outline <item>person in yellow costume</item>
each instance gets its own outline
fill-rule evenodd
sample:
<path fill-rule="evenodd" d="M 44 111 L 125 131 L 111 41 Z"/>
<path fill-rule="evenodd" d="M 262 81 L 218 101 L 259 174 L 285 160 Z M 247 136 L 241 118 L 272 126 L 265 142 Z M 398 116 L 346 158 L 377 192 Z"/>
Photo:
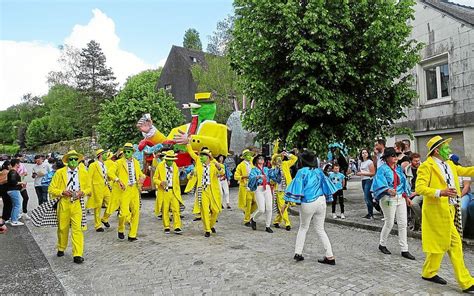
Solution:
<path fill-rule="evenodd" d="M 201 217 L 205 233 L 205 237 L 209 237 L 211 232 L 216 233 L 216 230 L 214 226 L 221 210 L 221 200 L 219 182 L 218 177 L 225 174 L 224 167 L 215 160 L 213 161 L 211 151 L 204 146 L 201 150 L 199 156 L 193 151 L 192 147 L 189 143 L 186 147 L 189 154 L 195 162 L 196 186 L 196 195 L 200 207 Z"/>
<path fill-rule="evenodd" d="M 245 226 L 251 227 L 250 221 L 251 215 L 257 208 L 257 204 L 255 198 L 255 193 L 251 191 L 248 187 L 248 179 L 251 169 L 254 167 L 252 163 L 253 152 L 246 148 L 242 153 L 243 161 L 238 164 L 235 171 L 234 178 L 239 184 L 238 201 L 238 207 L 244 211 L 244 217 L 243 221 Z"/>
<path fill-rule="evenodd" d="M 163 199 L 163 195 L 159 194 L 159 190 L 155 190 L 156 201 L 155 204 L 155 215 L 158 219 L 162 219 L 162 211 Z M 155 156 L 152 162 L 152 166 L 154 169 L 155 174 L 156 174 L 156 170 L 158 166 L 162 161 L 162 160 L 164 153 L 160 151 L 155 153 Z"/>
<path fill-rule="evenodd" d="M 118 229 L 118 239 L 124 239 L 125 223 L 130 223 L 130 230 L 128 236 L 128 241 L 132 242 L 137 240 L 137 236 L 140 212 L 140 187 L 146 177 L 141 171 L 139 162 L 133 156 L 134 149 L 132 143 L 126 143 L 123 147 L 123 157 L 116 161 L 117 168 L 116 168 L 115 172 L 111 172 L 110 176 L 115 182 L 119 184 L 121 190 L 119 200 L 120 211 Z"/>
<path fill-rule="evenodd" d="M 171 207 L 173 215 L 173 225 L 175 234 L 181 234 L 180 204 L 183 204 L 180 187 L 179 170 L 175 162 L 177 158 L 175 153 L 172 149 L 164 153 L 163 161 L 158 164 L 153 179 L 156 187 L 157 195 L 155 206 L 155 214 L 158 214 L 162 212 L 162 220 L 165 234 L 170 234 L 170 220 L 169 211 Z"/>
<path fill-rule="evenodd" d="M 285 151 L 280 154 L 277 153 L 272 156 L 272 166 L 280 169 L 282 177 L 282 180 L 280 184 L 275 184 L 273 191 L 276 201 L 277 202 L 273 204 L 277 207 L 277 214 L 273 222 L 273 226 L 276 228 L 280 228 L 280 224 L 282 220 L 285 222 L 285 229 L 290 232 L 291 228 L 291 222 L 288 215 L 288 207 L 284 207 L 285 203 L 284 197 L 286 188 L 291 182 L 292 180 L 290 169 L 297 161 L 298 157 L 292 154 L 290 154 Z M 277 145 L 277 149 L 274 149 L 275 153 L 279 150 Z M 289 160 L 282 161 L 285 157 Z M 280 211 L 284 208 L 283 212 Z"/>
<path fill-rule="evenodd" d="M 92 191 L 91 195 L 86 204 L 86 208 L 90 209 L 94 209 L 94 227 L 97 232 L 104 232 L 104 228 L 102 228 L 101 213 L 102 204 L 105 197 L 110 197 L 111 191 L 111 185 L 109 184 L 108 171 L 106 166 L 104 162 L 104 157 L 106 157 L 107 153 L 104 149 L 100 149 L 96 151 L 97 161 L 91 163 L 88 170 L 89 176 L 91 181 Z M 110 224 L 103 223 L 107 228 L 110 227 Z"/>
<path fill-rule="evenodd" d="M 114 161 L 111 159 L 113 155 L 113 153 L 109 151 L 107 151 L 104 157 L 104 163 L 107 170 L 114 164 Z M 105 197 L 104 195 L 103 206 L 104 207 L 107 209 L 110 199 L 110 195 L 106 195 Z M 105 215 L 105 212 L 104 213 Z M 110 225 L 109 226 L 110 228 Z"/>
<path fill-rule="evenodd" d="M 108 175 L 111 187 L 111 192 L 108 204 L 103 216 L 101 220 L 105 227 L 110 228 L 109 218 L 112 214 L 119 209 L 119 199 L 121 195 L 122 190 L 120 187 L 119 183 L 113 181 L 116 177 L 117 165 L 117 160 L 121 158 L 123 154 L 123 152 L 120 148 L 116 153 L 111 155 L 107 161 L 107 165 Z"/>
<path fill-rule="evenodd" d="M 474 166 L 466 167 L 455 165 L 449 158 L 451 151 L 449 145 L 451 138 L 444 139 L 440 136 L 435 136 L 428 141 L 427 145 L 428 151 L 427 160 L 420 165 L 417 172 L 417 178 L 415 187 L 418 194 L 423 196 L 422 219 L 422 243 L 423 251 L 427 254 L 422 270 L 422 279 L 444 285 L 446 281 L 437 274 L 445 253 L 447 252 L 453 265 L 455 277 L 463 292 L 474 294 L 474 279 L 470 274 L 464 263 L 461 237 L 462 229 L 460 203 L 460 189 L 458 176 L 474 176 Z"/>
<path fill-rule="evenodd" d="M 184 192 L 187 193 L 191 192 L 196 187 L 197 181 L 197 176 L 195 172 L 195 167 L 193 163 L 192 165 L 191 165 L 187 167 L 185 172 L 190 171 L 186 174 L 188 182 L 186 186 Z M 197 191 L 195 190 L 194 193 L 195 196 L 193 208 L 193 213 L 196 217 L 192 221 L 197 221 L 201 220 L 201 213 L 199 204 L 197 196 Z"/>
<path fill-rule="evenodd" d="M 57 170 L 52 179 L 48 191 L 52 198 L 59 199 L 57 206 L 57 212 L 58 228 L 57 233 L 58 239 L 57 250 L 57 256 L 60 257 L 64 256 L 64 252 L 67 247 L 68 243 L 69 230 L 71 229 L 72 248 L 73 261 L 79 264 L 83 262 L 84 241 L 83 228 L 85 231 L 85 215 L 84 198 L 91 194 L 90 180 L 87 171 L 78 167 L 79 161 L 83 160 L 83 155 L 72 149 L 64 156 L 62 160 L 67 166 Z"/>

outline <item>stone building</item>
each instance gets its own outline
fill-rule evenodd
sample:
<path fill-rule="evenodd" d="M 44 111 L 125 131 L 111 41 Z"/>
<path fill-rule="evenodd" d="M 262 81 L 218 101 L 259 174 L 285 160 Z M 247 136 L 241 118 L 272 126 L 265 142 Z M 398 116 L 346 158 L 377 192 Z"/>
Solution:
<path fill-rule="evenodd" d="M 421 50 L 421 61 L 412 71 L 415 78 L 415 86 L 419 96 L 412 106 L 406 110 L 406 117 L 398 122 L 398 126 L 411 128 L 415 137 L 412 141 L 412 151 L 418 151 L 423 157 L 427 154 L 426 143 L 433 135 L 439 134 L 445 137 L 453 137 L 452 143 L 453 153 L 460 155 L 462 162 L 474 165 L 474 8 L 460 5 L 441 0 L 418 0 L 415 6 L 415 19 L 410 23 L 413 29 L 410 37 L 424 43 L 425 47 Z M 407 135 L 399 135 L 387 140 L 387 145 L 392 145 L 395 140 L 407 139 Z"/>

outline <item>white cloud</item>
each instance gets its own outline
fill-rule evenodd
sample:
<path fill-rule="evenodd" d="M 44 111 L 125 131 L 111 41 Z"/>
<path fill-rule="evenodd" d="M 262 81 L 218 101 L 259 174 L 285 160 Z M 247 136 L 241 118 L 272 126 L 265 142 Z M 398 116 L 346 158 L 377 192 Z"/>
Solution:
<path fill-rule="evenodd" d="M 38 42 L 18 42 L 1 40 L 0 45 L 0 62 L 1 66 L 0 75 L 0 110 L 4 110 L 9 106 L 19 103 L 22 95 L 30 92 L 34 95 L 43 95 L 47 93 L 48 87 L 46 83 L 46 76 L 49 71 L 58 70 L 57 59 L 60 53 L 58 49 L 50 44 Z M 134 54 L 120 48 L 120 39 L 116 34 L 114 21 L 98 9 L 94 9 L 92 18 L 87 25 L 75 25 L 70 35 L 65 38 L 64 43 L 79 48 L 84 48 L 91 39 L 99 43 L 107 59 L 107 66 L 112 68 L 119 83 L 124 83 L 127 77 L 147 69 L 156 68 L 156 66 L 148 64 Z"/>
<path fill-rule="evenodd" d="M 162 58 L 164 59 L 160 59 L 157 65 L 159 67 L 164 67 L 164 66 L 166 62 L 167 58 Z"/>

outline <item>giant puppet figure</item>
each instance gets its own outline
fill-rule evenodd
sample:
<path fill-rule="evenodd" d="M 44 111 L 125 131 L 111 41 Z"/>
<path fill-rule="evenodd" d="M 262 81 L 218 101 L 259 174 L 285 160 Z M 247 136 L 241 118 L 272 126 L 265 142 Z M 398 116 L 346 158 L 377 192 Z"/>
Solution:
<path fill-rule="evenodd" d="M 179 167 L 187 166 L 191 164 L 191 159 L 185 151 L 185 146 L 189 143 L 194 151 L 201 151 L 202 147 L 207 147 L 211 151 L 212 155 L 228 155 L 227 129 L 226 125 L 220 124 L 213 120 L 216 112 L 216 103 L 212 98 L 210 93 L 195 93 L 195 102 L 183 105 L 183 109 L 191 109 L 192 118 L 190 123 L 173 128 L 167 137 L 166 137 L 154 127 L 150 115 L 146 114 L 138 121 L 137 126 L 145 138 L 138 144 L 138 149 L 142 150 L 147 146 L 153 146 L 160 143 L 166 145 L 172 145 L 175 150 L 180 150 L 178 153 L 178 159 L 176 162 Z"/>

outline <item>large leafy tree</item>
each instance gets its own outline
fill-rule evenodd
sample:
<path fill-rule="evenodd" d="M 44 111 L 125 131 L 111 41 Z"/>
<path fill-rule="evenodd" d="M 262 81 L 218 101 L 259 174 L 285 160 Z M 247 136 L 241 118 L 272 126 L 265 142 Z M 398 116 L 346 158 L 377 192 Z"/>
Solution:
<path fill-rule="evenodd" d="M 349 146 L 355 147 L 367 144 L 377 135 L 384 134 L 394 121 L 403 116 L 402 108 L 411 104 L 416 93 L 411 87 L 410 76 L 404 74 L 417 63 L 419 46 L 409 38 L 411 29 L 406 21 L 413 18 L 413 0 L 385 1 L 372 0 L 360 1 L 332 1 L 234 0 L 236 19 L 230 51 L 232 64 L 243 79 L 244 91 L 250 98 L 255 100 L 255 108 L 247 112 L 243 122 L 247 128 L 258 133 L 261 138 L 269 140 L 280 136 L 290 144 L 323 151 L 331 141 L 345 142 Z"/>
<path fill-rule="evenodd" d="M 183 40 L 183 47 L 190 49 L 202 51 L 202 44 L 200 38 L 199 33 L 196 29 L 192 28 L 191 28 L 187 30 L 186 29 Z"/>
<path fill-rule="evenodd" d="M 205 67 L 198 64 L 193 65 L 191 71 L 193 76 L 193 80 L 197 83 L 197 90 L 200 92 L 205 92 L 210 91 L 214 93 L 214 98 L 217 105 L 217 112 L 215 118 L 216 122 L 225 123 L 233 110 L 233 98 L 239 99 L 242 95 L 238 82 L 238 77 L 235 71 L 231 68 L 229 58 L 225 56 L 216 56 L 207 54 L 206 57 L 207 66 Z"/>
<path fill-rule="evenodd" d="M 215 30 L 211 36 L 208 36 L 209 42 L 207 46 L 207 52 L 211 54 L 222 56 L 226 55 L 228 51 L 228 46 L 232 38 L 232 32 L 234 24 L 234 16 L 229 15 L 223 20 L 218 22 Z"/>
<path fill-rule="evenodd" d="M 104 148 L 115 149 L 122 146 L 126 142 L 137 142 L 142 139 L 142 134 L 136 129 L 136 123 L 141 116 L 146 113 L 150 113 L 154 122 L 155 127 L 166 135 L 172 128 L 184 122 L 184 117 L 181 112 L 176 106 L 176 103 L 173 98 L 169 93 L 162 89 L 157 92 L 154 88 L 162 70 L 147 70 L 129 78 L 124 87 L 115 98 L 107 101 L 103 104 L 99 123 L 97 129 L 99 136 L 99 142 Z"/>

